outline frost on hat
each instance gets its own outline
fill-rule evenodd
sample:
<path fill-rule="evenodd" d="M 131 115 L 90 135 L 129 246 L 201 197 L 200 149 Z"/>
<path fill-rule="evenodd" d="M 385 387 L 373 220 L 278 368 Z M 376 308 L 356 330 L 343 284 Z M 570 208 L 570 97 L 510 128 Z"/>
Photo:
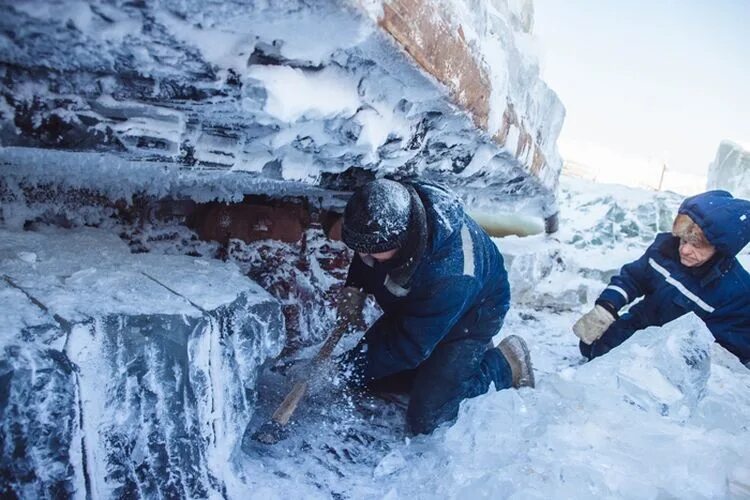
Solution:
<path fill-rule="evenodd" d="M 363 186 L 355 192 L 347 203 L 344 213 L 342 236 L 344 242 L 349 248 L 362 253 L 379 253 L 401 247 L 407 239 L 411 208 L 411 196 L 409 190 L 400 183 L 385 179 L 378 179 Z"/>

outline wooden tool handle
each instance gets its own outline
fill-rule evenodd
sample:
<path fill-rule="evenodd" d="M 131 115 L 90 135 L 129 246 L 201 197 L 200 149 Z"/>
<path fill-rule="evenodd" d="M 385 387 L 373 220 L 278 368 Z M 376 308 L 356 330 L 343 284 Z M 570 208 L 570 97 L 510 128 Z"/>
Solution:
<path fill-rule="evenodd" d="M 272 416 L 273 421 L 283 426 L 287 424 L 305 393 L 308 385 L 308 381 L 301 381 L 296 383 L 292 389 L 281 403 Z"/>
<path fill-rule="evenodd" d="M 316 355 L 312 362 L 312 366 L 313 370 L 319 367 L 322 363 L 328 359 L 341 338 L 348 328 L 349 324 L 343 320 L 339 320 L 339 324 L 334 331 L 328 338 Z"/>
<path fill-rule="evenodd" d="M 338 342 L 347 330 L 349 325 L 344 321 L 340 321 L 334 332 L 330 335 L 313 360 L 312 365 L 306 380 L 297 382 L 276 410 L 272 416 L 272 420 L 280 425 L 285 426 L 291 418 L 307 389 L 309 381 L 316 373 L 321 365 L 329 358 Z"/>

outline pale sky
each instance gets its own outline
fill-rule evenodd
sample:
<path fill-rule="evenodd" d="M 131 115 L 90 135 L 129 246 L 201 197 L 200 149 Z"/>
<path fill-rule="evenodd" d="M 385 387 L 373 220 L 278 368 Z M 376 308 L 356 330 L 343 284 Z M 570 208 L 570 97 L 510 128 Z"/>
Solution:
<path fill-rule="evenodd" d="M 660 164 L 666 161 L 668 169 L 703 175 L 714 157 L 720 141 L 727 138 L 750 148 L 750 0 L 534 0 L 535 12 L 534 32 L 538 39 L 544 79 L 559 96 L 566 107 L 567 115 L 558 144 L 564 158 L 585 163 L 608 163 L 611 169 L 642 161 Z M 606 160 L 613 157 L 625 158 L 623 162 Z"/>

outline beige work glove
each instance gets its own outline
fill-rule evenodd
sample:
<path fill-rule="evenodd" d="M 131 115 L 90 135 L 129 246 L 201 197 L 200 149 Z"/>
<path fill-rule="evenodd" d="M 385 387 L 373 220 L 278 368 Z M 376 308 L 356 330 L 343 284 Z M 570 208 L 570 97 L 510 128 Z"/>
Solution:
<path fill-rule="evenodd" d="M 600 305 L 596 305 L 593 309 L 581 317 L 573 326 L 573 330 L 576 336 L 580 338 L 584 343 L 589 345 L 601 337 L 609 327 L 616 319 L 609 311 Z"/>
<path fill-rule="evenodd" d="M 362 311 L 366 297 L 366 294 L 358 288 L 349 286 L 351 287 L 344 287 L 339 294 L 337 309 L 337 316 L 339 321 L 345 321 L 350 325 L 360 329 L 364 328 L 364 321 L 362 317 Z"/>

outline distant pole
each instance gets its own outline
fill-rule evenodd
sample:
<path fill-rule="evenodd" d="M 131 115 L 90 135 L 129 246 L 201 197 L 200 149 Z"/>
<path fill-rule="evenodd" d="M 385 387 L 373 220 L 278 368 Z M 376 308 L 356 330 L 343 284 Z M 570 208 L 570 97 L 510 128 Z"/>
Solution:
<path fill-rule="evenodd" d="M 662 166 L 662 169 L 660 178 L 657 191 L 661 191 L 662 189 L 663 183 L 667 166 L 665 161 Z"/>

